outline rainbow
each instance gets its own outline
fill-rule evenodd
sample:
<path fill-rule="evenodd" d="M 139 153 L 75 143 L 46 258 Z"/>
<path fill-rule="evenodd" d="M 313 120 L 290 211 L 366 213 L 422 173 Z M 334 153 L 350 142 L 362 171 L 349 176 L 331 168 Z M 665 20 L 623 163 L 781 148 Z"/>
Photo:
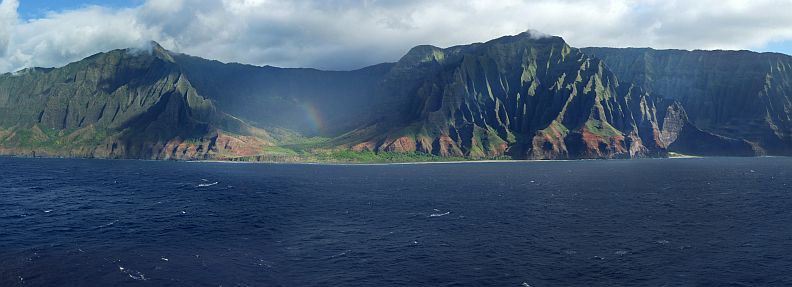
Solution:
<path fill-rule="evenodd" d="M 308 102 L 301 103 L 301 107 L 305 115 L 307 121 L 310 125 L 313 130 L 317 132 L 321 131 L 324 127 L 322 114 L 313 104 Z"/>

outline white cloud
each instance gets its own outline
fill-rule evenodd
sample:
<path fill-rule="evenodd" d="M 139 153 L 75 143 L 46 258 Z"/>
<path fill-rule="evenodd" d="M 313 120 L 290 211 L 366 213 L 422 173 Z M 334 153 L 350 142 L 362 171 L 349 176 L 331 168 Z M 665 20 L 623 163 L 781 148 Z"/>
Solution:
<path fill-rule="evenodd" d="M 462 0 L 421 1 L 349 0 L 328 1 L 318 0 L 149 0 L 135 8 L 115 9 L 92 6 L 75 10 L 52 12 L 40 19 L 19 20 L 16 12 L 17 0 L 2 0 L 0 13 L 0 73 L 30 66 L 59 66 L 94 53 L 115 48 L 136 47 L 153 39 L 170 49 L 207 58 L 263 65 L 348 69 L 397 59 L 412 46 L 423 44 L 446 46 L 482 41 L 531 29 L 562 36 L 574 46 L 650 46 L 658 48 L 711 49 L 760 49 L 769 43 L 792 40 L 792 0 L 707 0 L 693 1 L 671 0 L 524 0 Z"/>
<path fill-rule="evenodd" d="M 12 31 L 14 26 L 15 26 L 18 15 L 17 16 L 18 0 L 4 0 L 0 5 L 0 57 L 4 56 L 8 47 Z"/>

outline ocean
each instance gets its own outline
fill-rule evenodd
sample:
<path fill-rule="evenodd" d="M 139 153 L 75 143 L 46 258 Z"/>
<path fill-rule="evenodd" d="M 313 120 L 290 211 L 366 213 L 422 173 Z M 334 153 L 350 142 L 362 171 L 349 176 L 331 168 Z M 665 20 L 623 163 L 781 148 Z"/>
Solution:
<path fill-rule="evenodd" d="M 265 164 L 63 159 L 0 158 L 0 286 L 534 286 L 792 286 L 792 158 L 772 157 L 764 158 L 714 158 L 375 165 Z"/>

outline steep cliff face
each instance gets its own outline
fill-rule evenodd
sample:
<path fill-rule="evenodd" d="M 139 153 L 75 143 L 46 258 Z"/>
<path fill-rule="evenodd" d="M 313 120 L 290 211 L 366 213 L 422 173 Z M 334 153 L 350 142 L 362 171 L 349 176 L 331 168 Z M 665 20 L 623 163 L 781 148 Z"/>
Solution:
<path fill-rule="evenodd" d="M 660 156 L 665 153 L 665 144 L 661 142 L 654 100 L 640 89 L 619 82 L 600 60 L 588 56 L 569 46 L 559 37 L 536 38 L 526 34 L 501 38 L 486 43 L 442 49 L 429 46 L 416 47 L 400 60 L 386 77 L 383 85 L 390 90 L 393 98 L 407 99 L 394 107 L 404 116 L 371 128 L 369 133 L 354 133 L 347 136 L 350 141 L 360 141 L 352 146 L 356 150 L 393 151 L 407 152 L 417 151 L 446 156 L 466 156 L 476 158 L 497 157 L 506 155 L 516 158 L 603 158 Z"/>
<path fill-rule="evenodd" d="M 175 64 L 169 53 L 154 43 L 151 51 L 119 50 L 99 54 L 58 69 L 29 69 L 0 77 L 0 153 L 7 154 L 120 158 L 185 159 L 202 159 L 252 148 L 259 149 L 270 144 L 267 133 L 216 110 L 211 100 L 199 96 L 186 77 Z"/>
<path fill-rule="evenodd" d="M 747 51 L 699 51 L 598 48 L 583 48 L 583 52 L 604 60 L 607 66 L 614 71 L 621 81 L 633 82 L 651 93 L 679 101 L 687 112 L 691 122 L 704 131 L 726 137 L 745 140 L 751 143 L 759 154 L 792 154 L 792 56 L 773 53 L 758 53 Z"/>

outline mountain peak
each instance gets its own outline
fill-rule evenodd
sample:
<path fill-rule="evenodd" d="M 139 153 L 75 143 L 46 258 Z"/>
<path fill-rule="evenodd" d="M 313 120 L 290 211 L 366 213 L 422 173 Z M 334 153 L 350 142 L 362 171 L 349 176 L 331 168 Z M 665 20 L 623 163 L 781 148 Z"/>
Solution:
<path fill-rule="evenodd" d="M 562 38 L 560 37 L 549 34 L 544 33 L 536 30 L 533 30 L 529 29 L 517 35 L 520 36 L 525 37 L 529 37 L 533 39 L 539 39 L 558 38 Z"/>
<path fill-rule="evenodd" d="M 411 48 L 398 62 L 405 66 L 410 67 L 423 63 L 432 62 L 442 63 L 446 56 L 444 49 L 435 46 L 429 45 L 421 45 Z"/>
<path fill-rule="evenodd" d="M 160 59 L 168 62 L 175 63 L 175 59 L 172 57 L 171 52 L 164 48 L 157 42 L 152 40 L 149 44 L 152 55 Z"/>
<path fill-rule="evenodd" d="M 504 36 L 487 42 L 508 43 L 522 41 L 531 41 L 541 43 L 543 42 L 548 43 L 561 43 L 566 44 L 566 41 L 561 37 L 543 33 L 532 30 L 530 30 L 514 35 Z"/>

